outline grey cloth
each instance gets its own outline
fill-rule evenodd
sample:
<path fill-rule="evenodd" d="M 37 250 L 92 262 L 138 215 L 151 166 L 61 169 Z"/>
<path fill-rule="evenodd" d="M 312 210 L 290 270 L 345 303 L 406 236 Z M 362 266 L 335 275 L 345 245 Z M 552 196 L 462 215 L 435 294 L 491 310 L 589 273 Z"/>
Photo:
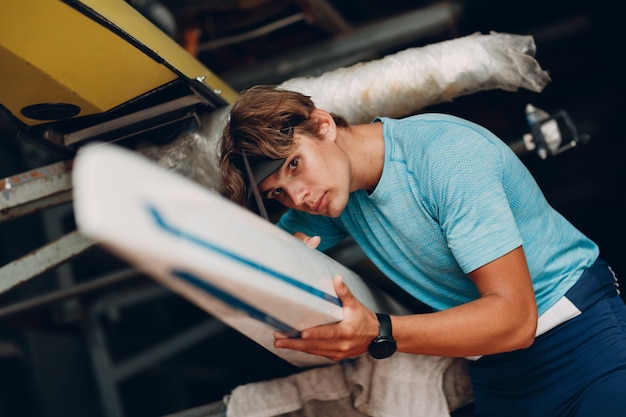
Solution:
<path fill-rule="evenodd" d="M 396 417 L 448 417 L 451 411 L 472 401 L 472 393 L 464 360 L 448 358 L 399 353 L 387 359 L 377 360 L 365 355 L 354 360 L 323 367 L 310 369 L 285 377 L 272 380 L 247 384 L 236 387 L 224 400 L 226 407 L 226 417 Z"/>

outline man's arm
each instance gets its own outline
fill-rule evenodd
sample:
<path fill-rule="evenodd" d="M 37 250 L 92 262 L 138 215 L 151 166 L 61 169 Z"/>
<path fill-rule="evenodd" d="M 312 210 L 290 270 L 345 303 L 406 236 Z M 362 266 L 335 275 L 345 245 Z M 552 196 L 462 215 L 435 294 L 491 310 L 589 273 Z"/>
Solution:
<path fill-rule="evenodd" d="M 482 295 L 479 299 L 441 312 L 402 316 L 392 316 L 393 335 L 397 342 L 398 351 L 410 353 L 457 357 L 483 355 L 515 350 L 527 347 L 533 342 L 537 323 L 537 308 L 530 276 L 522 247 L 518 248 L 468 274 Z M 300 339 L 285 339 L 278 335 L 275 341 L 275 347 L 293 349 L 323 356 L 336 360 L 357 356 L 366 352 L 369 344 L 378 334 L 378 321 L 375 314 L 357 300 L 340 278 L 336 277 L 334 281 L 335 289 L 343 304 L 344 318 L 340 323 L 320 326 L 302 331 Z"/>

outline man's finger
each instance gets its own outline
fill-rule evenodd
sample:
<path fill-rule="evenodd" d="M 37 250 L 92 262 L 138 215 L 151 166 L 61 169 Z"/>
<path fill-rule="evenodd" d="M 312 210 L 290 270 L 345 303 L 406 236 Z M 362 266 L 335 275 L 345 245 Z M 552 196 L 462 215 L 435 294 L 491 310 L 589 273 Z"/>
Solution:
<path fill-rule="evenodd" d="M 336 293 L 338 297 L 341 301 L 344 306 L 347 304 L 345 303 L 350 301 L 355 298 L 348 287 L 343 280 L 341 275 L 338 274 L 333 277 L 333 286 Z"/>
<path fill-rule="evenodd" d="M 308 246 L 312 248 L 317 248 L 321 242 L 321 237 L 319 236 L 312 236 L 312 237 L 307 235 L 302 232 L 297 232 L 293 235 L 300 240 Z"/>

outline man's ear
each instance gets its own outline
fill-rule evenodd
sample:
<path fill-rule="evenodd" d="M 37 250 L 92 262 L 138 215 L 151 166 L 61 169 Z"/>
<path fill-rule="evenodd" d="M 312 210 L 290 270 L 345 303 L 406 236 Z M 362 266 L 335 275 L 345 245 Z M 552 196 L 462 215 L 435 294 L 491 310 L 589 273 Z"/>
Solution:
<path fill-rule="evenodd" d="M 333 141 L 336 139 L 336 125 L 332 116 L 327 111 L 320 109 L 314 109 L 311 114 L 311 118 L 315 118 L 318 128 L 318 133 L 321 139 L 329 139 Z"/>

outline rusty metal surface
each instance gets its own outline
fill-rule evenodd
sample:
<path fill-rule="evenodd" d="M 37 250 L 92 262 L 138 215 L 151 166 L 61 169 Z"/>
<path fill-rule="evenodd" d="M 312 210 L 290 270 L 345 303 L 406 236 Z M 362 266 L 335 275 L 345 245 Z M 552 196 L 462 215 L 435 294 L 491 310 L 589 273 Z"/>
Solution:
<path fill-rule="evenodd" d="M 71 173 L 73 160 L 57 162 L 28 171 L 10 176 L 0 180 L 0 222 L 19 217 L 23 215 L 71 201 Z"/>
<path fill-rule="evenodd" d="M 0 267 L 0 294 L 27 280 L 39 275 L 63 263 L 93 246 L 93 242 L 76 231 L 69 233 L 54 241 L 10 263 Z"/>

